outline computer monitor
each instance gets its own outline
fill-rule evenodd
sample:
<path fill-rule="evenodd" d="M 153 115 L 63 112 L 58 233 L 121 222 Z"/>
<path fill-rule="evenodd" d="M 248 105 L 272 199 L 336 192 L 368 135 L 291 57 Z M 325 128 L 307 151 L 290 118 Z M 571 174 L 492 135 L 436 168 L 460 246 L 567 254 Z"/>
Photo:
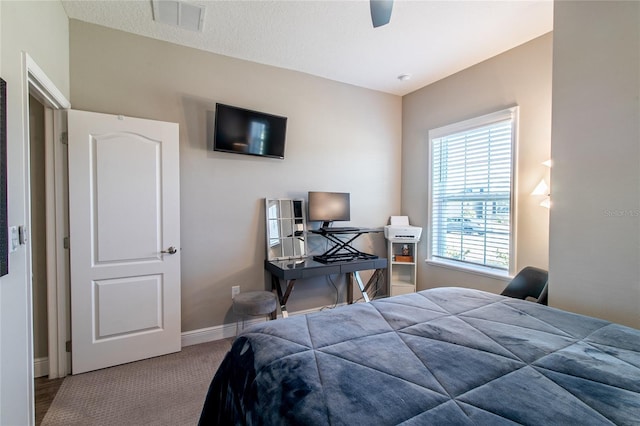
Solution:
<path fill-rule="evenodd" d="M 334 221 L 350 221 L 350 194 L 348 193 L 310 191 L 308 194 L 308 217 L 309 221 L 323 221 L 322 227 L 328 227 Z"/>

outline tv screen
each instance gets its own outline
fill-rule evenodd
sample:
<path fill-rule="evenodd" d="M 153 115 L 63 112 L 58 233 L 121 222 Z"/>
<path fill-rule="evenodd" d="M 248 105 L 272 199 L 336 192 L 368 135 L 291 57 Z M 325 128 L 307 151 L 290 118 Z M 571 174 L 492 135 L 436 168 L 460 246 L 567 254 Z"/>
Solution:
<path fill-rule="evenodd" d="M 323 227 L 327 227 L 331 221 L 350 221 L 350 193 L 324 192 L 308 192 L 308 199 L 309 221 L 323 221 Z"/>
<path fill-rule="evenodd" d="M 218 103 L 216 105 L 213 149 L 218 151 L 284 159 L 286 127 L 287 118 Z"/>

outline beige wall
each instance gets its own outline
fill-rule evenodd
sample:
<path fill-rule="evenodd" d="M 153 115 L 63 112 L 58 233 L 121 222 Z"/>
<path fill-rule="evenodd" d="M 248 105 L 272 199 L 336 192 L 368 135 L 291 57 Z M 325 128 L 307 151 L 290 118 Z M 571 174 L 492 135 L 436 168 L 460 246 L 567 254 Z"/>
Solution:
<path fill-rule="evenodd" d="M 351 224 L 358 226 L 383 226 L 391 214 L 398 214 L 400 203 L 401 98 L 294 72 L 195 50 L 94 25 L 70 20 L 71 104 L 77 109 L 177 122 L 180 126 L 182 270 L 182 330 L 188 331 L 235 322 L 231 312 L 231 287 L 239 284 L 242 291 L 268 288 L 269 282 L 263 268 L 265 252 L 264 198 L 305 198 L 309 189 L 351 192 L 352 208 Z M 217 101 L 288 117 L 285 160 L 280 160 L 213 152 L 208 148 L 207 120 Z M 332 304 L 336 301 L 335 290 L 327 278 L 299 281 L 291 297 L 289 306 L 292 312 Z M 384 240 L 382 234 L 362 240 L 365 250 L 385 255 Z M 316 236 L 309 239 L 310 246 L 320 249 L 324 244 Z M 344 284 L 338 279 L 342 302 L 345 294 Z"/>
<path fill-rule="evenodd" d="M 23 2 L 19 1 L 0 1 L 0 75 L 7 81 L 8 101 L 7 109 L 8 131 L 8 221 L 10 226 L 27 225 L 26 200 L 27 191 L 26 187 L 28 156 L 28 137 L 25 125 L 28 118 L 27 100 L 24 96 L 22 52 L 27 52 L 65 96 L 69 96 L 69 71 L 68 20 L 61 3 L 46 1 Z M 30 292 L 28 280 L 27 246 L 20 246 L 18 250 L 9 256 L 9 275 L 0 278 L 0 378 L 0 425 L 25 425 L 32 421 L 32 358 Z"/>
<path fill-rule="evenodd" d="M 559 307 L 640 328 L 640 16 L 640 2 L 597 1 L 578 2 L 556 2 L 554 9 L 553 108 L 552 153 L 555 165 L 552 171 L 552 194 L 550 254 L 550 300 Z"/>
<path fill-rule="evenodd" d="M 428 232 L 427 197 L 429 185 L 428 166 L 428 133 L 431 129 L 503 109 L 515 105 L 519 106 L 519 133 L 517 151 L 516 209 L 517 235 L 515 272 L 528 265 L 548 268 L 548 210 L 538 205 L 541 199 L 529 195 L 541 178 L 548 180 L 549 170 L 540 163 L 550 158 L 551 108 L 552 35 L 548 34 L 403 97 L 402 214 L 409 216 L 411 223 L 424 228 L 424 236 Z M 499 293 L 506 284 L 504 280 L 428 264 L 420 262 L 418 272 L 418 288 L 423 289 L 441 286 L 458 285 Z M 427 255 L 427 238 L 422 238 L 419 245 L 419 257 L 424 260 Z"/>

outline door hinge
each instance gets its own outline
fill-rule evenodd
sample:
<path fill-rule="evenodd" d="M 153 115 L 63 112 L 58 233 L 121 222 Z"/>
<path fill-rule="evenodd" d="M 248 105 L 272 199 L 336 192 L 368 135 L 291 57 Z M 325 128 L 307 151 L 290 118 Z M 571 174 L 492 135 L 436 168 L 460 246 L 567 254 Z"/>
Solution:
<path fill-rule="evenodd" d="M 72 352 L 72 344 L 71 340 L 67 340 L 65 344 L 65 348 L 66 352 Z"/>
<path fill-rule="evenodd" d="M 60 136 L 60 142 L 65 145 L 68 145 L 68 132 L 64 131 L 66 132 L 62 132 Z"/>
<path fill-rule="evenodd" d="M 70 247 L 70 241 L 69 237 L 64 237 L 63 240 L 63 248 L 65 249 L 69 249 Z"/>

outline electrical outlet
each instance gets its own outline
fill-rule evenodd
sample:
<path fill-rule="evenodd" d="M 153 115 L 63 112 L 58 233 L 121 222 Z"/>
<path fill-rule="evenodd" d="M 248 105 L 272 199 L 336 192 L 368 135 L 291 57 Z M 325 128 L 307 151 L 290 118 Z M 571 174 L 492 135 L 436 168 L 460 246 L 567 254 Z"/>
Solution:
<path fill-rule="evenodd" d="M 233 286 L 232 289 L 232 299 L 238 294 L 240 293 L 240 286 Z"/>

